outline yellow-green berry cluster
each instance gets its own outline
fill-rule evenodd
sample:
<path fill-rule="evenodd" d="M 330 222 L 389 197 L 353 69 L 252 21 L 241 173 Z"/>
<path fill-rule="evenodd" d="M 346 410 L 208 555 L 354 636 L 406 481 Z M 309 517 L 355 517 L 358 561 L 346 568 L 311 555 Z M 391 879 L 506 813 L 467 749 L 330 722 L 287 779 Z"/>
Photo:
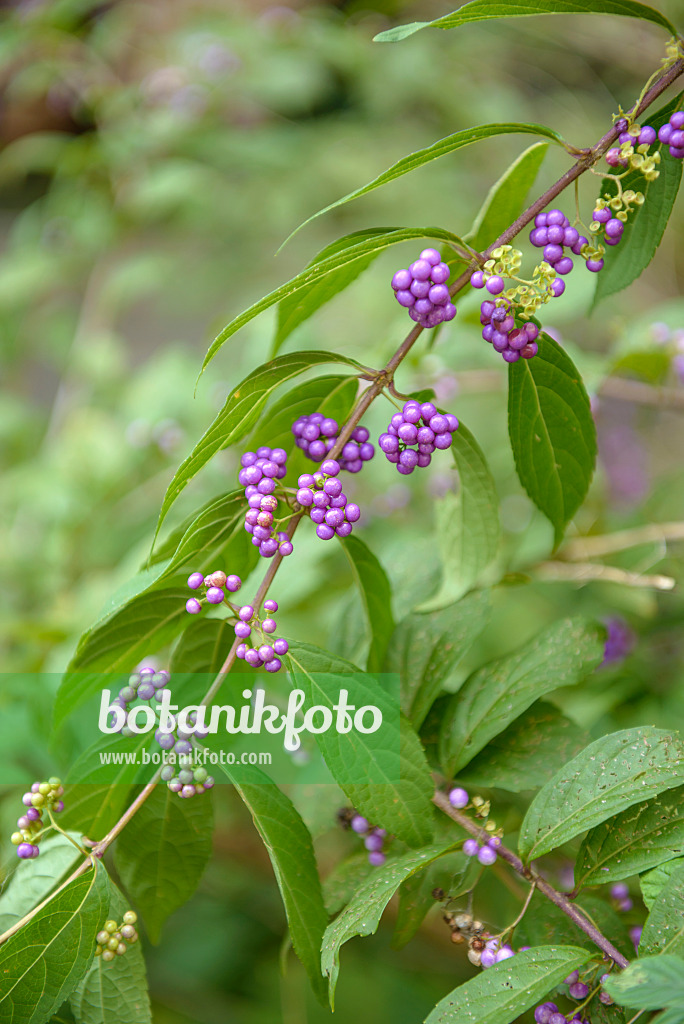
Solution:
<path fill-rule="evenodd" d="M 117 956 L 121 956 L 125 954 L 129 946 L 138 940 L 138 934 L 134 926 L 137 921 L 137 914 L 130 910 L 123 914 L 123 920 L 121 924 L 112 919 L 106 921 L 102 930 L 97 933 L 95 956 L 101 956 L 104 962 L 112 961 Z"/>
<path fill-rule="evenodd" d="M 45 810 L 49 813 L 59 813 L 65 808 L 61 798 L 64 792 L 60 778 L 52 777 L 46 781 L 33 783 L 30 790 L 21 797 L 26 811 L 17 821 L 18 830 L 11 835 L 11 841 L 17 848 L 17 854 L 20 859 L 32 859 L 40 855 L 37 841 L 45 830 L 45 826 L 42 815 Z"/>

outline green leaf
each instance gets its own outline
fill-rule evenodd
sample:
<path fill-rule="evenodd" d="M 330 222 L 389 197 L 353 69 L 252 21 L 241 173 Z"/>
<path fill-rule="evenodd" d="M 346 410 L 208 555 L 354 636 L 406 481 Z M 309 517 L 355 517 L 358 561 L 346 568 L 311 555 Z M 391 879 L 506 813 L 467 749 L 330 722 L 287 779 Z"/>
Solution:
<path fill-rule="evenodd" d="M 429 22 L 416 22 L 396 27 L 382 32 L 374 37 L 375 42 L 397 42 L 424 28 L 453 29 L 469 23 L 511 17 L 522 17 L 546 14 L 603 14 L 627 16 L 649 21 L 665 28 L 674 36 L 678 34 L 669 20 L 657 10 L 632 0 L 523 0 L 518 0 L 512 3 L 506 0 L 473 0 L 454 12 Z"/>
<path fill-rule="evenodd" d="M 283 244 L 287 244 L 296 234 L 315 219 L 332 210 L 348 202 L 358 198 L 430 162 L 481 140 L 505 134 L 533 134 L 563 145 L 562 137 L 553 130 L 539 124 L 515 123 L 493 123 L 472 127 L 452 134 L 427 147 L 407 155 L 392 165 L 384 172 L 365 185 L 351 192 L 309 217 L 290 234 Z"/>
<path fill-rule="evenodd" d="M 425 1024 L 499 1024 L 508 1024 L 534 1005 L 569 974 L 589 959 L 589 951 L 573 946 L 542 946 L 517 953 L 514 958 L 495 965 L 459 986 L 438 1003 L 426 1019 Z"/>
<path fill-rule="evenodd" d="M 320 972 L 320 951 L 322 938 L 328 922 L 310 833 L 291 801 L 265 774 L 255 767 L 246 768 L 241 765 L 239 774 L 231 772 L 230 767 L 223 765 L 225 773 L 236 788 L 252 816 L 255 825 L 267 849 L 285 908 L 293 947 L 306 970 L 316 995 L 325 1005 L 326 986 Z"/>
<path fill-rule="evenodd" d="M 684 746 L 677 735 L 649 727 L 624 730 L 607 735 L 589 745 L 553 777 L 534 798 L 521 825 L 518 852 L 528 861 L 550 851 L 639 801 L 650 798 L 675 787 L 684 781 Z"/>
<path fill-rule="evenodd" d="M 330 1005 L 334 1008 L 334 997 L 339 971 L 339 952 L 342 945 L 355 936 L 366 936 L 375 933 L 384 910 L 401 883 L 413 873 L 420 870 L 437 858 L 452 850 L 455 844 L 451 842 L 427 847 L 407 853 L 397 858 L 390 858 L 384 866 L 377 868 L 367 880 L 361 884 L 352 900 L 326 930 L 321 949 L 321 968 L 329 980 Z"/>
<path fill-rule="evenodd" d="M 181 570 L 196 569 L 198 565 L 207 567 L 217 560 L 228 555 L 234 557 L 235 549 L 245 548 L 241 553 L 241 561 L 251 569 L 256 563 L 258 557 L 248 550 L 254 547 L 245 537 L 244 524 L 245 503 L 244 490 L 240 489 L 218 497 L 208 507 L 202 508 L 187 528 L 171 560 L 158 577 L 157 583 Z"/>
<path fill-rule="evenodd" d="M 154 943 L 159 940 L 162 926 L 167 917 L 186 902 L 195 891 L 210 857 L 213 826 L 212 802 L 207 794 L 188 800 L 181 799 L 162 784 L 155 788 L 118 838 L 114 856 L 115 864 L 123 885 L 141 911 L 149 937 Z"/>
<path fill-rule="evenodd" d="M 375 672 L 381 669 L 385 655 L 394 627 L 391 604 L 392 598 L 390 583 L 382 566 L 376 557 L 362 540 L 351 535 L 342 542 L 342 547 L 351 567 L 354 578 L 360 594 L 370 638 L 370 645 L 366 667 L 368 672 Z"/>
<path fill-rule="evenodd" d="M 450 232 L 437 227 L 415 228 L 378 228 L 379 233 L 350 245 L 330 256 L 309 266 L 297 276 L 271 292 L 230 322 L 215 339 L 209 349 L 203 363 L 202 372 L 227 340 L 240 329 L 263 311 L 278 303 L 303 291 L 308 291 L 331 274 L 365 259 L 373 254 L 377 254 L 398 243 L 419 238 L 431 238 L 458 246 L 463 246 L 462 240 Z M 352 364 L 351 360 L 346 360 L 340 356 L 336 360 Z"/>
<path fill-rule="evenodd" d="M 40 856 L 34 860 L 19 861 L 0 897 L 0 933 L 4 933 L 47 897 L 65 875 L 73 870 L 85 856 L 78 851 L 70 841 L 60 834 L 53 834 L 42 840 L 40 848 Z M 80 834 L 70 831 L 71 838 L 80 843 Z"/>
<path fill-rule="evenodd" d="M 684 856 L 666 862 L 640 876 L 639 881 L 643 900 L 650 912 L 658 897 L 669 881 L 674 873 L 684 866 Z"/>
<path fill-rule="evenodd" d="M 126 955 L 104 963 L 101 956 L 94 958 L 87 973 L 70 997 L 70 1006 L 79 1024 L 151 1024 L 152 1019 L 147 988 L 146 970 L 140 942 L 128 945 Z M 110 899 L 108 917 L 120 923 L 130 906 L 116 886 L 110 881 Z"/>
<path fill-rule="evenodd" d="M 468 429 L 462 423 L 454 433 L 451 447 L 459 476 L 459 490 L 457 494 L 449 493 L 443 498 L 435 502 L 436 531 L 443 570 L 441 585 L 437 594 L 419 606 L 419 611 L 431 611 L 456 601 L 475 585 L 498 553 L 501 535 L 498 498 L 493 478 L 483 452 Z"/>
<path fill-rule="evenodd" d="M 476 251 L 484 251 L 523 212 L 527 195 L 535 180 L 548 148 L 548 143 L 535 143 L 518 157 L 491 188 L 472 226 L 465 239 Z"/>
<path fill-rule="evenodd" d="M 487 624 L 491 611 L 489 591 L 474 591 L 459 601 L 436 612 L 424 613 L 414 611 L 397 625 L 388 648 L 385 671 L 396 672 L 400 676 L 402 709 L 416 729 L 420 728 L 432 704 L 439 694 L 451 672 Z"/>
<path fill-rule="evenodd" d="M 459 782 L 470 785 L 499 788 L 509 792 L 518 792 L 539 788 L 586 744 L 586 734 L 552 705 L 539 700 L 489 743 L 465 769 L 459 772 Z"/>
<path fill-rule="evenodd" d="M 464 883 L 464 879 L 472 866 L 472 861 L 459 851 L 446 854 L 407 878 L 401 885 L 399 891 L 399 901 L 392 943 L 393 948 L 398 949 L 403 947 L 415 936 L 428 912 L 436 903 L 433 892 L 436 888 L 441 888 L 454 900 L 469 888 Z"/>
<path fill-rule="evenodd" d="M 565 914 L 541 893 L 536 892 L 524 917 L 515 930 L 515 944 L 517 948 L 524 946 L 534 947 L 552 943 L 585 947 L 590 953 L 595 953 L 596 947 L 593 941 Z M 634 954 L 634 949 L 624 917 L 620 915 L 603 899 L 597 896 L 585 895 L 575 904 L 614 946 L 628 958 Z"/>
<path fill-rule="evenodd" d="M 280 301 L 278 308 L 277 327 L 271 354 L 275 356 L 290 334 L 325 304 L 345 289 L 367 269 L 381 252 L 377 250 L 331 272 L 303 293 L 297 292 Z M 392 228 L 374 228 L 355 232 L 338 239 L 320 251 L 308 265 L 308 269 L 354 244 L 392 231 Z"/>
<path fill-rule="evenodd" d="M 684 854 L 684 787 L 679 787 L 648 801 L 636 804 L 590 831 L 582 842 L 575 869 L 575 886 L 594 885 L 617 881 L 645 871 L 663 862 Z"/>
<path fill-rule="evenodd" d="M 637 206 L 626 222 L 620 245 L 607 250 L 604 269 L 597 276 L 594 307 L 603 299 L 625 288 L 637 279 L 653 258 L 667 226 L 678 191 L 682 175 L 682 161 L 669 156 L 668 146 L 656 142 L 649 152 L 659 151 L 661 155 L 660 174 L 656 180 L 649 182 L 637 171 L 629 171 L 621 181 L 622 188 L 642 192 L 645 200 L 642 206 Z M 644 115 L 643 123 L 647 123 L 657 130 L 668 121 L 670 116 L 679 106 L 683 93 L 676 97 L 656 113 Z M 613 196 L 617 194 L 617 183 L 609 179 L 603 179 L 600 195 Z"/>
<path fill-rule="evenodd" d="M 674 956 L 661 955 L 656 957 L 639 958 L 618 975 L 609 977 L 604 984 L 605 989 L 615 1001 L 628 1007 L 649 1010 L 655 1010 L 674 1005 L 684 1008 L 684 972 L 681 959 Z"/>
<path fill-rule="evenodd" d="M 537 357 L 509 365 L 509 393 L 508 412 L 509 434 L 518 476 L 528 495 L 554 526 L 556 544 L 560 543 L 566 526 L 585 498 L 593 475 L 597 452 L 596 432 L 588 397 L 579 372 L 563 349 L 546 334 L 541 333 L 538 338 L 539 350 Z"/>
<path fill-rule="evenodd" d="M 351 900 L 359 887 L 370 875 L 375 869 L 369 863 L 366 851 L 351 856 L 339 863 L 323 881 L 322 885 L 324 902 L 329 916 L 335 916 Z"/>
<path fill-rule="evenodd" d="M 332 709 L 340 689 L 348 689 L 348 701 L 356 707 L 375 705 L 383 714 L 383 728 L 377 733 L 366 735 L 355 730 L 345 734 L 330 730 L 316 737 L 322 755 L 334 777 L 356 809 L 411 846 L 420 847 L 432 840 L 433 810 L 431 800 L 434 790 L 430 773 L 420 741 L 407 722 L 399 717 L 398 708 L 381 683 L 382 678 L 363 674 L 357 667 L 314 646 L 292 642 L 288 654 L 293 685 L 305 691 L 307 706 L 320 705 Z M 372 782 L 360 781 L 367 776 Z"/>
<path fill-rule="evenodd" d="M 320 351 L 289 353 L 263 364 L 245 378 L 228 397 L 214 421 L 176 472 L 166 491 L 155 532 L 155 539 L 172 504 L 193 477 L 219 450 L 237 442 L 247 435 L 257 421 L 268 400 L 272 397 L 278 387 L 318 365 L 326 363 L 342 363 L 359 368 L 359 364 L 343 355 Z"/>
<path fill-rule="evenodd" d="M 265 410 L 253 433 L 255 448 L 261 444 L 266 436 L 270 447 L 283 447 L 289 452 L 296 450 L 292 426 L 299 417 L 316 411 L 337 420 L 340 425 L 346 421 L 353 408 L 358 390 L 359 382 L 356 376 L 329 375 L 302 382 L 282 396 Z"/>
<path fill-rule="evenodd" d="M 574 685 L 587 676 L 603 659 L 603 628 L 580 618 L 564 620 L 555 624 L 516 652 L 487 664 L 470 676 L 459 692 L 452 697 L 444 714 L 439 743 L 440 762 L 449 778 L 453 777 L 475 757 L 496 736 L 543 695 L 561 686 Z"/>
<path fill-rule="evenodd" d="M 639 944 L 640 957 L 663 953 L 671 953 L 684 958 L 684 865 L 680 865 L 672 874 L 669 880 L 657 897 L 646 920 Z"/>
<path fill-rule="evenodd" d="M 95 945 L 94 937 L 106 918 L 109 901 L 107 876 L 103 866 L 99 864 L 96 874 L 90 869 L 54 897 L 32 920 L 0 947 L 0 976 L 3 980 L 0 996 L 0 1024 L 41 1024 L 55 1012 L 70 995 L 87 970 L 94 955 Z"/>
<path fill-rule="evenodd" d="M 217 674 L 225 661 L 235 639 L 233 627 L 224 619 L 200 619 L 193 619 L 183 633 L 173 653 L 170 664 L 171 675 L 180 673 Z"/>

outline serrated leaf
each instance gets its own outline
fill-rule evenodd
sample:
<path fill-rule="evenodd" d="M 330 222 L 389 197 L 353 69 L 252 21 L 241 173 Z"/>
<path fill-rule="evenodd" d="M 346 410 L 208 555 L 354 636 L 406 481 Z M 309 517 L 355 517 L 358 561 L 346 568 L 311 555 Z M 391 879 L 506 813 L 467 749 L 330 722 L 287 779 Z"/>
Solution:
<path fill-rule="evenodd" d="M 287 244 L 296 234 L 315 219 L 346 203 L 358 198 L 411 172 L 438 158 L 448 155 L 480 140 L 505 134 L 532 134 L 562 144 L 563 140 L 560 135 L 551 129 L 538 124 L 514 123 L 492 123 L 473 127 L 452 134 L 427 147 L 407 155 L 392 165 L 384 172 L 365 185 L 351 192 L 312 215 L 299 225 L 288 237 L 283 244 Z"/>
<path fill-rule="evenodd" d="M 451 778 L 463 768 L 496 736 L 543 695 L 561 686 L 574 685 L 587 676 L 603 659 L 604 633 L 603 628 L 579 617 L 556 623 L 516 652 L 496 660 L 473 673 L 450 701 L 444 714 L 439 743 L 439 758 L 446 774 Z"/>
<path fill-rule="evenodd" d="M 528 495 L 554 526 L 556 546 L 560 542 L 566 526 L 585 498 L 593 475 L 597 452 L 596 431 L 588 396 L 578 370 L 563 349 L 545 333 L 539 333 L 539 354 L 531 360 L 522 359 L 509 365 L 508 427 L 518 477 Z"/>
<path fill-rule="evenodd" d="M 399 901 L 392 941 L 393 948 L 398 949 L 403 947 L 415 936 L 428 912 L 436 903 L 433 892 L 436 888 L 441 888 L 454 900 L 469 887 L 464 884 L 464 880 L 474 862 L 459 851 L 446 854 L 404 880 L 399 889 Z"/>
<path fill-rule="evenodd" d="M 684 1008 L 684 971 L 681 960 L 674 956 L 663 955 L 655 957 L 641 957 L 616 976 L 610 976 L 603 985 L 613 999 L 623 1005 L 638 1009 L 655 1010 L 674 1005 Z"/>
<path fill-rule="evenodd" d="M 146 970 L 140 942 L 128 944 L 125 956 L 115 957 L 113 961 L 104 963 L 101 956 L 94 958 L 87 973 L 70 997 L 70 1006 L 79 1024 L 151 1024 L 152 1019 L 147 988 Z M 109 881 L 110 899 L 108 917 L 120 923 L 130 906 L 116 886 Z"/>
<path fill-rule="evenodd" d="M 351 536 L 342 541 L 342 547 L 351 567 L 353 576 L 360 594 L 365 616 L 370 642 L 366 668 L 368 672 L 380 671 L 394 627 L 392 611 L 392 595 L 389 580 L 380 562 L 364 542 L 357 537 Z"/>
<path fill-rule="evenodd" d="M 0 898 L 0 933 L 4 933 L 47 897 L 65 875 L 75 868 L 85 856 L 66 838 L 58 833 L 49 836 L 42 841 L 40 847 L 40 856 L 34 860 L 18 861 L 16 868 L 9 878 Z M 68 832 L 74 841 L 80 842 L 80 834 L 73 832 Z"/>
<path fill-rule="evenodd" d="M 679 787 L 650 800 L 633 806 L 591 830 L 584 839 L 578 855 L 575 870 L 575 886 L 594 885 L 617 881 L 645 871 L 663 862 L 684 854 L 684 787 Z"/>
<path fill-rule="evenodd" d="M 462 240 L 450 232 L 437 227 L 415 228 L 383 228 L 369 238 L 346 247 L 340 251 L 308 267 L 297 276 L 271 292 L 230 322 L 215 339 L 209 349 L 203 363 L 202 372 L 227 340 L 241 328 L 262 312 L 285 299 L 309 290 L 320 282 L 326 280 L 329 275 L 401 242 L 421 238 L 429 238 L 459 246 L 463 245 Z M 351 360 L 340 357 L 336 361 L 352 364 Z"/>
<path fill-rule="evenodd" d="M 295 449 L 295 443 L 291 425 L 302 415 L 318 412 L 337 420 L 340 425 L 346 421 L 354 405 L 358 390 L 359 382 L 357 377 L 337 375 L 328 375 L 301 382 L 294 388 L 279 398 L 265 410 L 253 433 L 254 445 L 258 447 L 266 436 L 270 447 L 284 447 L 289 453 Z"/>
<path fill-rule="evenodd" d="M 411 846 L 420 847 L 432 841 L 433 813 L 431 799 L 434 791 L 431 776 L 420 741 L 407 722 L 400 717 L 399 709 L 382 684 L 382 678 L 363 674 L 357 667 L 314 646 L 292 642 L 288 654 L 293 685 L 304 690 L 308 706 L 319 705 L 333 709 L 340 689 L 348 690 L 348 703 L 357 707 L 374 704 L 383 714 L 383 725 L 379 732 L 367 735 L 354 730 L 348 733 L 339 733 L 331 729 L 316 736 L 322 755 L 335 779 L 356 809 Z"/>
<path fill-rule="evenodd" d="M 450 493 L 435 502 L 436 533 L 441 556 L 442 580 L 437 594 L 419 606 L 418 611 L 431 611 L 456 601 L 475 585 L 498 553 L 501 535 L 498 498 L 494 481 L 485 457 L 471 432 L 462 423 L 454 433 L 451 447 L 459 477 L 459 489 L 457 494 Z"/>
<path fill-rule="evenodd" d="M 684 866 L 684 856 L 666 862 L 640 876 L 639 881 L 643 900 L 649 911 L 652 909 L 658 897 L 668 883 L 674 873 Z"/>
<path fill-rule="evenodd" d="M 455 844 L 451 842 L 411 851 L 397 858 L 390 858 L 386 864 L 376 869 L 368 879 L 361 884 L 352 900 L 326 930 L 321 949 L 321 969 L 329 980 L 330 1005 L 334 1008 L 334 997 L 339 971 L 339 952 L 342 945 L 353 937 L 375 934 L 383 912 L 393 895 L 404 880 L 453 848 Z"/>
<path fill-rule="evenodd" d="M 586 733 L 560 713 L 553 705 L 540 701 L 534 704 L 498 736 L 493 738 L 465 769 L 459 772 L 459 782 L 472 785 L 499 788 L 509 792 L 518 792 L 539 788 L 586 744 Z"/>
<path fill-rule="evenodd" d="M 647 956 L 659 953 L 670 953 L 684 958 L 684 865 L 680 865 L 673 873 L 655 900 L 645 923 L 639 944 L 639 956 Z"/>
<path fill-rule="evenodd" d="M 367 269 L 380 253 L 379 249 L 332 272 L 304 292 L 298 292 L 281 300 L 278 306 L 277 328 L 273 343 L 271 355 L 275 356 L 290 334 L 325 304 L 345 289 Z M 392 228 L 374 228 L 355 232 L 338 239 L 320 251 L 308 265 L 307 269 L 358 242 L 390 232 Z"/>
<path fill-rule="evenodd" d="M 226 660 L 235 638 L 233 627 L 224 619 L 193 619 L 182 634 L 171 658 L 170 667 L 171 675 L 180 673 L 217 674 Z"/>
<path fill-rule="evenodd" d="M 224 772 L 234 785 L 251 814 L 255 825 L 267 849 L 286 912 L 293 947 L 306 970 L 315 993 L 321 1002 L 325 1004 L 326 986 L 320 972 L 320 951 L 322 938 L 328 922 L 311 836 L 301 817 L 288 797 L 259 768 L 240 766 L 240 774 L 231 772 L 229 766 L 223 765 Z"/>
<path fill-rule="evenodd" d="M 677 735 L 649 727 L 640 727 L 612 733 L 590 744 L 551 779 L 535 797 L 526 814 L 520 829 L 519 853 L 528 861 L 552 850 L 641 800 L 651 798 L 684 782 L 684 745 Z"/>
<path fill-rule="evenodd" d="M 575 969 L 583 965 L 589 958 L 589 951 L 572 946 L 541 946 L 529 950 L 518 952 L 515 957 L 487 969 L 454 990 L 436 1005 L 426 1019 L 425 1024 L 486 1024 L 508 1024 L 541 1000 L 554 987 Z"/>
<path fill-rule="evenodd" d="M 158 942 L 164 920 L 186 902 L 195 891 L 210 857 L 213 827 L 213 811 L 210 797 L 206 793 L 191 799 L 181 799 L 163 784 L 157 785 L 118 838 L 114 856 L 115 864 L 123 885 L 142 914 L 148 935 L 153 942 Z"/>
<path fill-rule="evenodd" d="M 211 425 L 176 472 L 166 491 L 163 501 L 155 533 L 155 539 L 169 510 L 178 496 L 200 469 L 221 449 L 237 442 L 247 435 L 258 419 L 267 402 L 281 385 L 318 365 L 329 363 L 342 363 L 359 368 L 359 364 L 343 355 L 320 351 L 288 353 L 264 364 L 248 375 L 230 394 Z M 229 331 L 230 325 L 223 332 Z"/>
<path fill-rule="evenodd" d="M 428 22 L 416 22 L 396 27 L 382 32 L 374 37 L 375 42 L 397 42 L 424 28 L 453 29 L 472 22 L 513 17 L 522 17 L 546 14 L 603 14 L 627 16 L 649 21 L 667 29 L 674 37 L 678 33 L 668 19 L 657 10 L 632 0 L 528 0 L 512 3 L 507 0 L 473 0 L 452 13 Z"/>
<path fill-rule="evenodd" d="M 474 591 L 459 601 L 436 612 L 424 613 L 414 611 L 397 625 L 388 647 L 385 671 L 397 673 L 400 677 L 402 709 L 416 729 L 420 728 L 432 704 L 439 694 L 451 671 L 465 654 L 487 624 L 491 610 L 489 591 Z"/>
<path fill-rule="evenodd" d="M 472 226 L 465 239 L 476 251 L 484 251 L 524 210 L 526 197 L 535 180 L 548 148 L 548 143 L 535 143 L 521 154 L 509 167 L 490 190 Z"/>
<path fill-rule="evenodd" d="M 94 938 L 105 919 L 109 903 L 108 883 L 104 867 L 99 864 L 96 874 L 90 869 L 54 897 L 32 920 L 0 947 L 0 976 L 3 980 L 0 996 L 0 1024 L 40 1024 L 61 1007 L 87 970 L 94 955 L 95 943 Z"/>
<path fill-rule="evenodd" d="M 594 942 L 565 914 L 541 893 L 536 892 L 525 915 L 515 931 L 514 943 L 517 949 L 523 946 L 534 947 L 551 943 L 581 946 L 594 953 L 596 949 Z M 587 895 L 581 897 L 575 904 L 614 946 L 627 958 L 633 955 L 634 949 L 625 920 L 607 903 L 597 896 Z"/>
<path fill-rule="evenodd" d="M 604 258 L 605 265 L 597 276 L 594 307 L 604 298 L 622 290 L 636 280 L 652 260 L 667 226 L 678 191 L 682 175 L 682 161 L 669 156 L 667 145 L 657 143 L 649 148 L 649 154 L 660 151 L 659 178 L 649 182 L 637 171 L 629 171 L 621 181 L 622 188 L 641 192 L 644 196 L 644 205 L 637 206 L 627 220 L 619 245 L 608 249 Z M 646 114 L 642 123 L 647 123 L 657 131 L 678 107 L 684 94 L 680 94 L 657 112 Z M 617 191 L 617 184 L 609 179 L 603 179 L 600 194 L 614 196 Z"/>

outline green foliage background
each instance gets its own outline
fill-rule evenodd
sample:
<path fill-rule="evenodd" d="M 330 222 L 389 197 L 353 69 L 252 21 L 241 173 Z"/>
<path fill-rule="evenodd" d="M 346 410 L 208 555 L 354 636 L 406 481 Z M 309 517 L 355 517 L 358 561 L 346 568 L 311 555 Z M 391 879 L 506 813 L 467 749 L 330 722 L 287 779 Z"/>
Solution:
<path fill-rule="evenodd" d="M 374 46 L 371 37 L 397 21 L 428 20 L 445 12 L 433 2 L 282 6 L 224 3 L 115 3 L 106 7 L 69 0 L 52 0 L 5 9 L 0 44 L 2 100 L 0 171 L 0 432 L 3 602 L 0 606 L 3 673 L 61 672 L 84 629 L 115 603 L 147 555 L 161 500 L 173 473 L 238 381 L 269 356 L 277 324 L 272 309 L 225 344 L 193 394 L 193 384 L 210 339 L 241 310 L 296 273 L 334 237 L 370 225 L 438 225 L 465 236 L 492 183 L 531 141 L 502 135 L 435 163 L 313 223 L 276 256 L 281 240 L 308 215 L 380 173 L 392 160 L 474 123 L 524 121 L 549 125 L 578 147 L 602 136 L 619 104 L 628 105 L 662 56 L 662 31 L 627 19 L 591 17 L 478 24 L 454 33 L 422 32 L 399 46 Z M 578 266 L 563 297 L 544 310 L 544 326 L 562 340 L 594 394 L 611 371 L 679 390 L 679 408 L 599 398 L 600 469 L 576 523 L 580 532 L 600 532 L 683 518 L 684 389 L 672 371 L 660 324 L 684 332 L 681 199 L 653 263 L 628 291 L 609 297 L 589 318 L 595 279 Z M 292 955 L 282 976 L 278 961 L 287 927 L 269 861 L 244 806 L 227 786 L 216 792 L 214 853 L 194 898 L 167 921 L 158 947 L 145 942 L 155 1024 L 327 1020 Z M 538 584 L 522 588 L 515 603 L 506 587 L 494 591 L 492 618 L 449 681 L 454 689 L 476 665 L 518 647 L 560 616 L 622 614 L 639 636 L 635 653 L 622 667 L 597 674 L 581 691 L 560 690 L 551 698 L 589 737 L 644 723 L 667 729 L 683 728 L 682 597 L 601 585 Z M 520 489 L 506 436 L 504 367 L 479 337 L 475 296 L 469 296 L 450 330 L 420 343 L 399 372 L 397 386 L 406 392 L 428 387 L 467 424 L 489 460 L 501 501 L 505 561 L 512 573 L 549 554 L 553 530 Z M 340 1022 L 419 1021 L 449 988 L 474 973 L 434 912 L 409 947 L 390 951 L 391 903 L 376 936 L 346 946 L 335 1011 Z M 437 457 L 430 471 L 405 480 L 378 456 L 358 481 L 355 495 L 367 513 L 362 536 L 381 560 L 396 590 L 395 620 L 432 597 L 440 581 L 440 555 L 432 535 L 433 503 L 454 481 Z M 357 661 L 369 647 L 348 564 L 302 529 L 277 581 L 283 634 Z M 381 366 L 407 331 L 407 320 L 392 298 L 387 280 L 415 251 L 411 242 L 379 258 L 344 292 L 284 340 L 283 349 L 339 351 L 366 364 Z M 61 749 L 45 750 L 53 694 L 48 681 L 0 723 L 0 740 L 19 762 L 44 773 L 69 753 L 68 734 Z M 290 795 L 312 830 L 324 876 L 355 844 L 332 825 L 340 792 L 301 785 Z M 234 484 L 237 454 L 221 452 L 177 500 L 167 525 L 176 526 L 190 510 Z M 683 576 L 682 547 L 650 544 L 613 558 L 626 569 Z M 495 871 L 477 913 L 495 924 L 506 924 L 518 903 Z M 13 861 L 7 837 L 16 814 L 14 787 L 0 803 L 2 870 Z M 564 152 L 550 145 L 537 180 L 539 191 L 568 165 Z M 390 406 L 378 403 L 364 420 L 376 437 L 390 416 Z M 580 205 L 589 210 L 599 179 L 580 184 Z M 524 793 L 509 812 L 517 821 L 529 802 Z M 659 9 L 674 17 L 678 2 L 660 0 Z"/>

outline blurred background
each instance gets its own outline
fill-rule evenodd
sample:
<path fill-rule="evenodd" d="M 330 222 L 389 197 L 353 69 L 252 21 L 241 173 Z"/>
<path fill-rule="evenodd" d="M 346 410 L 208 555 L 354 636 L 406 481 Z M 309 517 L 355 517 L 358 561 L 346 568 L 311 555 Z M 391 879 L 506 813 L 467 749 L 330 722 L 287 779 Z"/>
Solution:
<path fill-rule="evenodd" d="M 207 345 L 230 318 L 302 269 L 317 251 L 338 236 L 369 225 L 440 226 L 465 235 L 491 185 L 531 140 L 507 135 L 466 149 L 314 222 L 276 256 L 280 243 L 306 216 L 378 174 L 397 158 L 459 129 L 489 121 L 530 121 L 550 125 L 576 146 L 591 146 L 607 129 L 619 105 L 630 106 L 664 54 L 664 33 L 640 21 L 594 16 L 523 19 L 418 34 L 400 45 L 372 44 L 372 36 L 395 23 L 433 18 L 448 10 L 439 2 L 248 3 L 163 0 L 26 0 L 4 4 L 0 16 L 0 495 L 1 647 L 3 672 L 60 672 L 82 634 L 147 555 L 162 495 L 176 468 L 239 380 L 270 355 L 274 326 L 272 311 L 256 319 L 226 345 L 192 394 Z M 600 532 L 684 518 L 684 249 L 681 199 L 653 264 L 632 287 L 589 313 L 595 279 L 578 266 L 563 297 L 544 310 L 544 323 L 567 348 L 592 390 L 601 446 L 600 470 L 574 530 Z M 225 792 L 217 795 L 216 855 L 195 899 L 168 922 L 161 945 L 147 950 L 155 1023 L 320 1022 L 329 1016 L 309 998 L 303 973 L 291 956 L 285 977 L 278 970 L 285 922 L 268 860 L 244 810 Z M 497 589 L 493 621 L 469 657 L 471 665 L 516 646 L 554 618 L 577 610 L 626 622 L 632 654 L 578 695 L 559 693 L 556 702 L 590 734 L 634 724 L 684 725 L 681 596 L 599 583 L 580 589 L 561 583 Z M 517 484 L 506 435 L 504 364 L 481 339 L 475 295 L 460 302 L 458 319 L 433 340 L 424 337 L 397 377 L 400 391 L 428 387 L 474 431 L 491 464 L 501 496 L 507 570 L 523 570 L 552 550 L 551 529 Z M 470 968 L 435 913 L 406 950 L 390 951 L 390 929 L 345 947 L 337 1015 L 340 1022 L 417 1022 Z M 432 503 L 455 484 L 442 459 L 408 481 L 378 457 L 352 485 L 365 513 L 363 533 L 395 583 L 397 619 L 435 590 L 440 565 L 432 531 Z M 301 531 L 297 538 L 297 565 L 285 565 L 278 582 L 284 634 L 360 657 L 365 641 L 358 602 L 341 557 Z M 372 366 L 384 363 L 410 326 L 388 288 L 391 273 L 416 257 L 412 245 L 380 258 L 355 284 L 299 329 L 287 342 L 289 349 L 338 349 Z M 297 794 L 298 805 L 314 828 L 324 871 L 355 846 L 333 826 L 340 795 L 324 788 Z M 170 526 L 203 501 L 233 486 L 239 452 L 221 452 L 176 503 Z M 682 577 L 682 548 L 650 543 L 613 557 L 613 565 Z M 494 919 L 519 903 L 495 876 L 479 915 Z M 563 149 L 548 151 L 534 190 L 538 193 L 569 165 Z M 588 219 L 600 180 L 585 174 L 579 204 Z M 377 437 L 394 410 L 378 403 L 364 421 Z M 657 0 L 671 18 L 682 12 L 678 0 Z M 40 743 L 36 719 L 27 725 L 26 744 Z M 573 196 L 562 207 L 572 218 Z"/>

